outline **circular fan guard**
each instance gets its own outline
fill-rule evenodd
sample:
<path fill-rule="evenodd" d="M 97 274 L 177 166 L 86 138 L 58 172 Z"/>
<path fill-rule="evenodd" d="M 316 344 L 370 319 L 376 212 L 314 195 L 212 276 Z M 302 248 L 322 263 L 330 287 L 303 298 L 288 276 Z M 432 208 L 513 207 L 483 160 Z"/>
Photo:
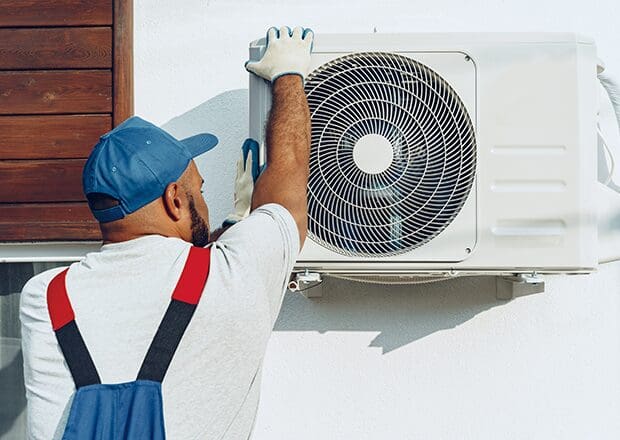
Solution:
<path fill-rule="evenodd" d="M 310 164 L 310 176 L 308 186 L 309 234 L 312 239 L 335 252 L 350 256 L 374 257 L 400 254 L 425 244 L 447 227 L 461 209 L 471 189 L 475 174 L 476 150 L 474 129 L 465 107 L 450 85 L 430 68 L 412 59 L 397 54 L 370 52 L 344 56 L 320 66 L 307 77 L 305 88 L 312 118 Z M 386 169 L 370 172 L 359 167 L 354 158 L 354 151 L 360 139 L 368 135 L 378 135 L 390 142 L 392 159 Z"/>

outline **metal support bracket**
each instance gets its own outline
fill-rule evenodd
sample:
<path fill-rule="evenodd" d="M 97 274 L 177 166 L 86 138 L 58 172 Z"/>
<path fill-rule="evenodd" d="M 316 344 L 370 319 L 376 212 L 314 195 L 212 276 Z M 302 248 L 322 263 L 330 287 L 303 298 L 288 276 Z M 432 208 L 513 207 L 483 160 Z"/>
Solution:
<path fill-rule="evenodd" d="M 528 274 L 518 274 L 514 276 L 510 276 L 496 277 L 496 298 L 500 300 L 511 300 L 516 297 L 539 293 L 543 293 L 545 289 L 545 283 L 543 278 L 535 272 Z"/>
<path fill-rule="evenodd" d="M 307 298 L 318 298 L 322 297 L 322 279 L 320 273 L 306 271 L 304 272 L 296 273 L 293 280 L 289 281 L 288 288 L 291 292 L 299 292 Z"/>

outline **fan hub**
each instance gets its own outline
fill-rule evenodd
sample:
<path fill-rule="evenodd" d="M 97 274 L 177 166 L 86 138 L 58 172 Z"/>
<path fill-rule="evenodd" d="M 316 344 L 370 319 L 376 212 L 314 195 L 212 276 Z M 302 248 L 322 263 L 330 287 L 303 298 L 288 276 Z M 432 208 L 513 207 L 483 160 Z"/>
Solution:
<path fill-rule="evenodd" d="M 378 174 L 388 169 L 391 165 L 394 157 L 392 145 L 386 137 L 378 134 L 367 134 L 359 139 L 356 143 L 353 149 L 353 158 L 357 167 L 364 172 L 370 174 Z"/>

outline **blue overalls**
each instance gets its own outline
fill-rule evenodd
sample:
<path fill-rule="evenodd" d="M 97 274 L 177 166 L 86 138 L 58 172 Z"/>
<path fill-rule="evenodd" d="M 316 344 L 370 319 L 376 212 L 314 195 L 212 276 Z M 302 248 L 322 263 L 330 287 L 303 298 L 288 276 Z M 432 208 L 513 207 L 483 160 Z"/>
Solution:
<path fill-rule="evenodd" d="M 47 301 L 52 325 L 62 352 L 71 373 L 76 389 L 63 437 L 66 440 L 164 440 L 165 434 L 161 384 L 175 352 L 198 304 L 208 277 L 210 265 L 210 248 L 191 247 L 184 268 L 173 293 L 171 301 L 152 341 L 135 381 L 117 384 L 101 384 L 99 375 L 78 328 L 65 286 L 66 269 L 57 275 L 48 286 Z"/>

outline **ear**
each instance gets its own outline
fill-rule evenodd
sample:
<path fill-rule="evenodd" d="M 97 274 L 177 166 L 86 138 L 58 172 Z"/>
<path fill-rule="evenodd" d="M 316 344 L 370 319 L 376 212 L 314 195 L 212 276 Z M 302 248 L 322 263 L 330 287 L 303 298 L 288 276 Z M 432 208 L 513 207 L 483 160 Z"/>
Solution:
<path fill-rule="evenodd" d="M 184 202 L 182 198 L 183 196 L 183 192 L 181 186 L 176 182 L 172 182 L 166 186 L 162 199 L 165 209 L 169 217 L 175 222 L 180 220 L 182 216 L 182 207 Z"/>

